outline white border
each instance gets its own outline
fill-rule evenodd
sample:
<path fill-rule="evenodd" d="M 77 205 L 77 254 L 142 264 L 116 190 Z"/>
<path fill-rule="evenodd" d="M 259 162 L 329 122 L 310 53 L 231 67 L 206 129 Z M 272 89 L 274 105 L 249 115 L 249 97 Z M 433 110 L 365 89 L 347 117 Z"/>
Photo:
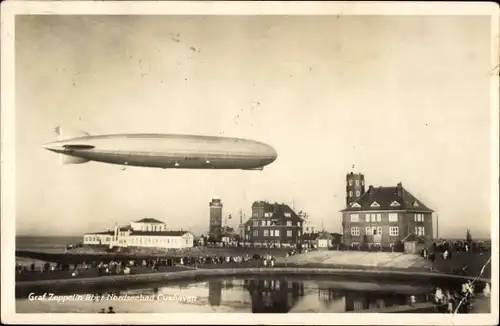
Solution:
<path fill-rule="evenodd" d="M 70 324 L 121 324 L 163 324 L 167 323 L 192 324 L 248 324 L 252 323 L 267 324 L 377 324 L 395 325 L 404 323 L 411 325 L 431 324 L 436 325 L 492 325 L 498 323 L 498 279 L 499 159 L 499 117 L 498 113 L 499 97 L 499 86 L 498 71 L 499 57 L 498 45 L 499 22 L 498 7 L 495 3 L 409 2 L 238 2 L 144 2 L 140 1 L 128 2 L 43 1 L 39 2 L 23 1 L 7 1 L 1 3 L 1 81 L 1 229 L 2 266 L 1 285 L 1 318 L 3 323 Z M 271 15 L 275 14 L 292 15 L 486 15 L 491 17 L 492 52 L 491 66 L 494 70 L 491 75 L 491 171 L 492 177 L 491 192 L 492 278 L 492 313 L 471 315 L 409 314 L 359 314 L 345 313 L 332 315 L 328 314 L 215 314 L 118 314 L 114 315 L 98 314 L 15 314 L 14 288 L 15 208 L 15 96 L 15 75 L 14 18 L 16 14 L 133 14 L 137 15 L 160 14 L 180 15 L 191 14 Z"/>

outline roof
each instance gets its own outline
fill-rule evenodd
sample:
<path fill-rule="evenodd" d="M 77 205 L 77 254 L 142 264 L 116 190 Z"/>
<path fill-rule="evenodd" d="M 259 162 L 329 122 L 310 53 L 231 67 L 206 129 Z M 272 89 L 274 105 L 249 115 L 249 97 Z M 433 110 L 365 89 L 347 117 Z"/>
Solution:
<path fill-rule="evenodd" d="M 304 233 L 301 237 L 302 240 L 316 240 L 318 237 L 318 233 Z"/>
<path fill-rule="evenodd" d="M 332 239 L 333 237 L 333 235 L 329 233 L 325 233 L 327 232 L 321 234 L 315 239 L 319 240 L 324 239 L 329 240 L 327 239 Z"/>
<path fill-rule="evenodd" d="M 429 208 L 414 196 L 401 185 L 394 187 L 371 187 L 357 200 L 351 206 L 344 209 L 340 212 L 364 211 L 395 210 L 414 210 L 428 212 L 433 212 L 433 210 Z M 398 195 L 398 187 L 400 191 Z"/>
<path fill-rule="evenodd" d="M 181 236 L 187 233 L 191 233 L 188 231 L 136 231 L 132 230 L 130 234 L 132 236 Z"/>
<path fill-rule="evenodd" d="M 84 235 L 114 235 L 114 231 L 110 230 L 108 231 L 92 232 L 85 233 Z"/>
<path fill-rule="evenodd" d="M 131 225 L 127 225 L 127 226 L 120 227 L 119 230 L 120 231 L 131 231 L 132 229 Z"/>
<path fill-rule="evenodd" d="M 294 220 L 304 221 L 304 219 L 297 214 L 292 208 L 285 204 L 280 204 L 276 203 L 272 204 L 268 202 L 262 201 L 257 201 L 252 204 L 252 208 L 259 207 L 263 207 L 265 213 L 274 213 L 268 217 L 256 217 L 252 216 L 246 223 L 251 220 L 260 219 L 264 218 L 265 219 L 276 219 L 282 217 L 286 213 L 291 213 Z"/>
<path fill-rule="evenodd" d="M 152 218 L 144 218 L 140 220 L 135 222 L 136 223 L 152 223 L 161 224 L 165 224 L 165 223 L 156 219 Z"/>

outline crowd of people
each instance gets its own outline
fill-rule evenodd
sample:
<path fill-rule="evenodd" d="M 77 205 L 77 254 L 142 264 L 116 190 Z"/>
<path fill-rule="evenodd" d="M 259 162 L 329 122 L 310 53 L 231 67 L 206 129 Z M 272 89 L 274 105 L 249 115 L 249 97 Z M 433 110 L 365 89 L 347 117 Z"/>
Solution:
<path fill-rule="evenodd" d="M 209 268 L 224 264 L 233 267 L 244 265 L 261 267 L 274 267 L 276 262 L 276 258 L 273 254 L 269 253 L 260 254 L 256 253 L 252 254 L 246 253 L 239 255 L 212 255 L 171 257 L 167 256 L 143 259 L 130 256 L 125 259 L 112 259 L 105 261 L 95 261 L 76 263 L 72 264 L 66 263 L 54 263 L 46 262 L 41 266 L 37 266 L 34 261 L 29 267 L 25 265 L 17 264 L 16 269 L 17 274 L 36 273 L 69 272 L 74 277 L 78 276 L 84 271 L 92 270 L 97 271 L 97 275 L 125 275 L 143 272 L 148 269 L 153 272 L 163 270 L 174 267 L 197 268 Z M 285 254 L 289 256 L 307 252 L 305 250 L 299 250 L 293 249 Z"/>

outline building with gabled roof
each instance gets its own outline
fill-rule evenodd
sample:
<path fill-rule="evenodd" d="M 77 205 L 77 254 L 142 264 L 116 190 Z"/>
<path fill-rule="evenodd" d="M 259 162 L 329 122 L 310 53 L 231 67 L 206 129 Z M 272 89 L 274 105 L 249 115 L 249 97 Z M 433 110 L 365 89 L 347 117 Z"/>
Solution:
<path fill-rule="evenodd" d="M 401 241 L 413 233 L 429 242 L 433 240 L 433 225 L 432 218 L 433 210 L 412 194 L 399 183 L 395 186 L 383 187 L 376 187 L 370 186 L 365 190 L 364 175 L 351 173 L 346 176 L 346 207 L 341 211 L 344 236 L 344 243 L 348 245 L 365 243 L 372 245 L 391 246 L 397 241 Z"/>
<path fill-rule="evenodd" d="M 303 224 L 304 220 L 291 208 L 285 204 L 280 204 L 276 203 L 272 204 L 266 201 L 255 201 L 252 205 L 252 216 L 244 223 L 245 233 L 245 241 L 251 242 L 257 246 L 275 245 L 278 246 L 294 246 L 300 243 L 303 232 Z"/>
<path fill-rule="evenodd" d="M 156 219 L 150 218 L 146 218 L 133 222 L 128 225 L 120 227 L 116 224 L 113 230 L 110 229 L 106 231 L 89 233 L 84 234 L 84 245 L 105 245 L 111 247 L 146 247 L 169 248 L 189 248 L 194 246 L 194 236 L 191 232 L 180 230 L 168 230 L 165 223 Z"/>

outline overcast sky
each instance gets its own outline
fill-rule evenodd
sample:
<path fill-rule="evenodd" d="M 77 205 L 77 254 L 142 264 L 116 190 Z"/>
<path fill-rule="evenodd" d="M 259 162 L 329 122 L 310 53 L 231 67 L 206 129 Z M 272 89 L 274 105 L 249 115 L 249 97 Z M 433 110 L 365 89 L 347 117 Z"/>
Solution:
<path fill-rule="evenodd" d="M 209 220 L 209 201 L 214 196 L 220 196 L 224 204 L 223 214 L 237 216 L 241 207 L 249 217 L 251 203 L 256 200 L 285 202 L 309 213 L 313 223 L 334 232 L 340 229 L 340 210 L 345 206 L 345 176 L 355 164 L 355 171 L 364 173 L 367 185 L 395 186 L 399 182 L 439 215 L 440 236 L 465 236 L 465 229 L 470 228 L 473 235 L 488 236 L 490 225 L 489 92 L 490 52 L 490 19 L 477 17 L 352 16 L 308 17 L 237 16 L 232 17 L 146 16 L 18 16 L 16 23 L 16 99 L 17 233 L 76 235 L 147 217 L 163 220 L 173 229 L 189 228 L 196 233 L 206 232 Z M 41 145 L 56 139 L 54 128 L 58 126 L 83 129 L 91 134 L 124 133 L 174 133 L 216 135 L 250 138 L 268 143 L 278 151 L 278 159 L 262 171 L 165 170 L 128 167 L 125 172 L 118 166 L 96 163 L 60 166 L 57 155 L 42 149 Z M 239 218 L 229 221 L 236 227 Z"/>

